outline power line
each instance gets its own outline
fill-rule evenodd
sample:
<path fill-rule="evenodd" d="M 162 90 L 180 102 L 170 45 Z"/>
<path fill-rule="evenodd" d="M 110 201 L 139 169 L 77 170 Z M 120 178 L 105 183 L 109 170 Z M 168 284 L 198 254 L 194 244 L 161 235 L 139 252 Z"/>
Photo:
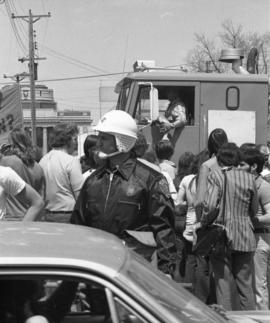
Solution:
<path fill-rule="evenodd" d="M 75 77 L 61 78 L 52 79 L 36 80 L 36 83 L 46 82 L 63 81 L 75 80 L 84 79 L 90 79 L 104 77 L 108 76 L 121 75 L 126 74 L 131 72 L 129 71 L 125 71 L 123 72 L 111 73 L 95 75 L 79 76 Z M 0 82 L 0 84 L 4 85 L 8 85 L 13 83 L 6 83 Z"/>
<path fill-rule="evenodd" d="M 20 28 L 19 28 L 22 32 L 23 35 L 25 39 L 25 42 L 27 42 L 28 36 L 27 30 L 26 30 L 25 26 L 22 21 L 18 20 L 15 22 L 13 19 L 15 25 L 17 21 L 17 23 Z M 12 12 L 16 15 L 18 15 L 18 12 L 14 3 L 13 0 L 7 0 L 9 1 L 9 5 L 11 10 L 9 11 L 14 11 Z"/>
<path fill-rule="evenodd" d="M 75 77 L 63 78 L 51 79 L 39 80 L 36 82 L 46 82 L 63 81 L 76 80 L 81 79 L 85 79 L 96 78 L 109 76 L 120 75 L 130 73 L 128 72 L 119 72 L 117 73 L 113 73 L 103 74 L 95 75 L 81 76 Z"/>
<path fill-rule="evenodd" d="M 12 14 L 9 2 L 8 0 L 5 1 L 5 6 L 9 20 L 11 24 L 11 26 L 18 44 L 24 54 L 27 52 L 26 48 L 22 39 L 18 31 L 17 27 L 12 18 Z"/>
<path fill-rule="evenodd" d="M 81 67 L 83 66 L 85 69 L 85 67 L 89 67 L 93 73 L 107 73 L 107 71 L 95 66 L 84 62 L 75 58 L 69 56 L 65 54 L 61 53 L 46 46 L 43 46 L 44 49 L 51 54 L 51 55 L 64 60 L 70 63 L 71 64 Z"/>

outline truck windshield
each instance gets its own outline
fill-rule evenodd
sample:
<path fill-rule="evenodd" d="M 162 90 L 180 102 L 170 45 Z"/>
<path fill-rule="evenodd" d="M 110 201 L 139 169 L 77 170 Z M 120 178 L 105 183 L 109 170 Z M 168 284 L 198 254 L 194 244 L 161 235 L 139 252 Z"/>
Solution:
<path fill-rule="evenodd" d="M 131 80 L 129 79 L 123 79 L 116 85 L 115 92 L 120 94 L 119 95 L 118 98 L 117 105 L 116 109 L 123 110 L 125 110 L 127 103 L 128 96 L 131 84 Z"/>

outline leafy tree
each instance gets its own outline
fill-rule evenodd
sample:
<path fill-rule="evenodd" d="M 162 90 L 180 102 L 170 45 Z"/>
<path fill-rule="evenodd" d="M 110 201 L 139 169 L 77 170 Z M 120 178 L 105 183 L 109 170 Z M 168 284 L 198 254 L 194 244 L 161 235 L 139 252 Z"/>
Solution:
<path fill-rule="evenodd" d="M 214 72 L 221 73 L 230 70 L 230 64 L 225 64 L 219 61 L 221 49 L 226 48 L 240 48 L 244 50 L 245 57 L 242 64 L 245 65 L 249 53 L 252 48 L 257 48 L 259 54 L 258 69 L 258 73 L 267 73 L 269 61 L 270 59 L 267 54 L 268 49 L 270 46 L 270 31 L 264 34 L 260 34 L 256 32 L 245 32 L 242 25 L 234 25 L 231 20 L 226 20 L 221 24 L 222 30 L 212 41 L 202 33 L 201 34 L 195 33 L 196 46 L 188 52 L 187 63 L 191 70 L 199 72 Z"/>

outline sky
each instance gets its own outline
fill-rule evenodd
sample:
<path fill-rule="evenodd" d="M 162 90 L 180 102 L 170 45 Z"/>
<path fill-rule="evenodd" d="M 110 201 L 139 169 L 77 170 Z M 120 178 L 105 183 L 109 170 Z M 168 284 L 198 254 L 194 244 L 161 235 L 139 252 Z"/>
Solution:
<path fill-rule="evenodd" d="M 10 19 L 10 13 L 17 15 L 28 15 L 30 9 L 33 15 L 42 15 L 51 14 L 51 18 L 42 18 L 34 23 L 34 28 L 36 32 L 37 52 L 38 56 L 47 58 L 39 61 L 39 84 L 43 84 L 53 89 L 59 110 L 69 109 L 90 110 L 93 115 L 99 115 L 102 104 L 99 101 L 99 86 L 113 85 L 126 74 L 121 73 L 131 71 L 133 63 L 138 59 L 155 60 L 157 66 L 172 66 L 185 64 L 188 53 L 195 45 L 195 33 L 203 33 L 209 38 L 214 39 L 221 30 L 221 23 L 229 18 L 235 25 L 241 24 L 246 32 L 250 31 L 262 33 L 270 31 L 270 0 L 4 0 L 0 0 L 0 40 L 2 45 L 0 52 L 0 86 L 9 81 L 3 74 L 10 76 L 19 73 L 28 71 L 27 62 L 23 63 L 19 62 L 17 58 L 28 57 L 28 23 L 21 19 Z M 54 81 L 58 79 L 87 77 L 88 78 Z"/>

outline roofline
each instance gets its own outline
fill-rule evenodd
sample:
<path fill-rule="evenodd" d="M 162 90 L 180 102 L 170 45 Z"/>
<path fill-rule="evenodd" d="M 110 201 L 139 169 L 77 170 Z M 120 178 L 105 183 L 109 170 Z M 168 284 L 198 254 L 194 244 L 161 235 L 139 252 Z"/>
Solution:
<path fill-rule="evenodd" d="M 143 80 L 147 80 L 147 81 L 151 80 L 156 81 L 154 80 L 167 81 L 192 81 L 197 82 L 201 81 L 214 82 L 230 82 L 234 81 L 239 82 L 251 82 L 264 83 L 268 83 L 269 79 L 267 74 L 252 74 L 244 75 L 240 74 L 220 73 L 221 74 L 215 73 L 189 73 L 165 71 L 161 72 L 154 71 L 150 72 L 132 72 L 127 74 L 124 79 Z"/>
<path fill-rule="evenodd" d="M 53 270 L 57 268 L 57 270 L 77 270 L 84 271 L 86 267 L 91 269 L 89 270 L 107 277 L 108 278 L 114 278 L 120 272 L 122 268 L 125 263 L 116 270 L 108 266 L 85 260 L 70 258 L 41 257 L 35 257 L 31 256 L 27 257 L 16 257 L 17 258 L 7 257 L 1 257 L 0 268 L 1 271 L 8 268 L 12 267 L 12 269 L 16 270 L 16 268 L 29 268 L 33 269 L 33 267 L 38 269 L 39 267 L 43 269 L 45 267 Z"/>

